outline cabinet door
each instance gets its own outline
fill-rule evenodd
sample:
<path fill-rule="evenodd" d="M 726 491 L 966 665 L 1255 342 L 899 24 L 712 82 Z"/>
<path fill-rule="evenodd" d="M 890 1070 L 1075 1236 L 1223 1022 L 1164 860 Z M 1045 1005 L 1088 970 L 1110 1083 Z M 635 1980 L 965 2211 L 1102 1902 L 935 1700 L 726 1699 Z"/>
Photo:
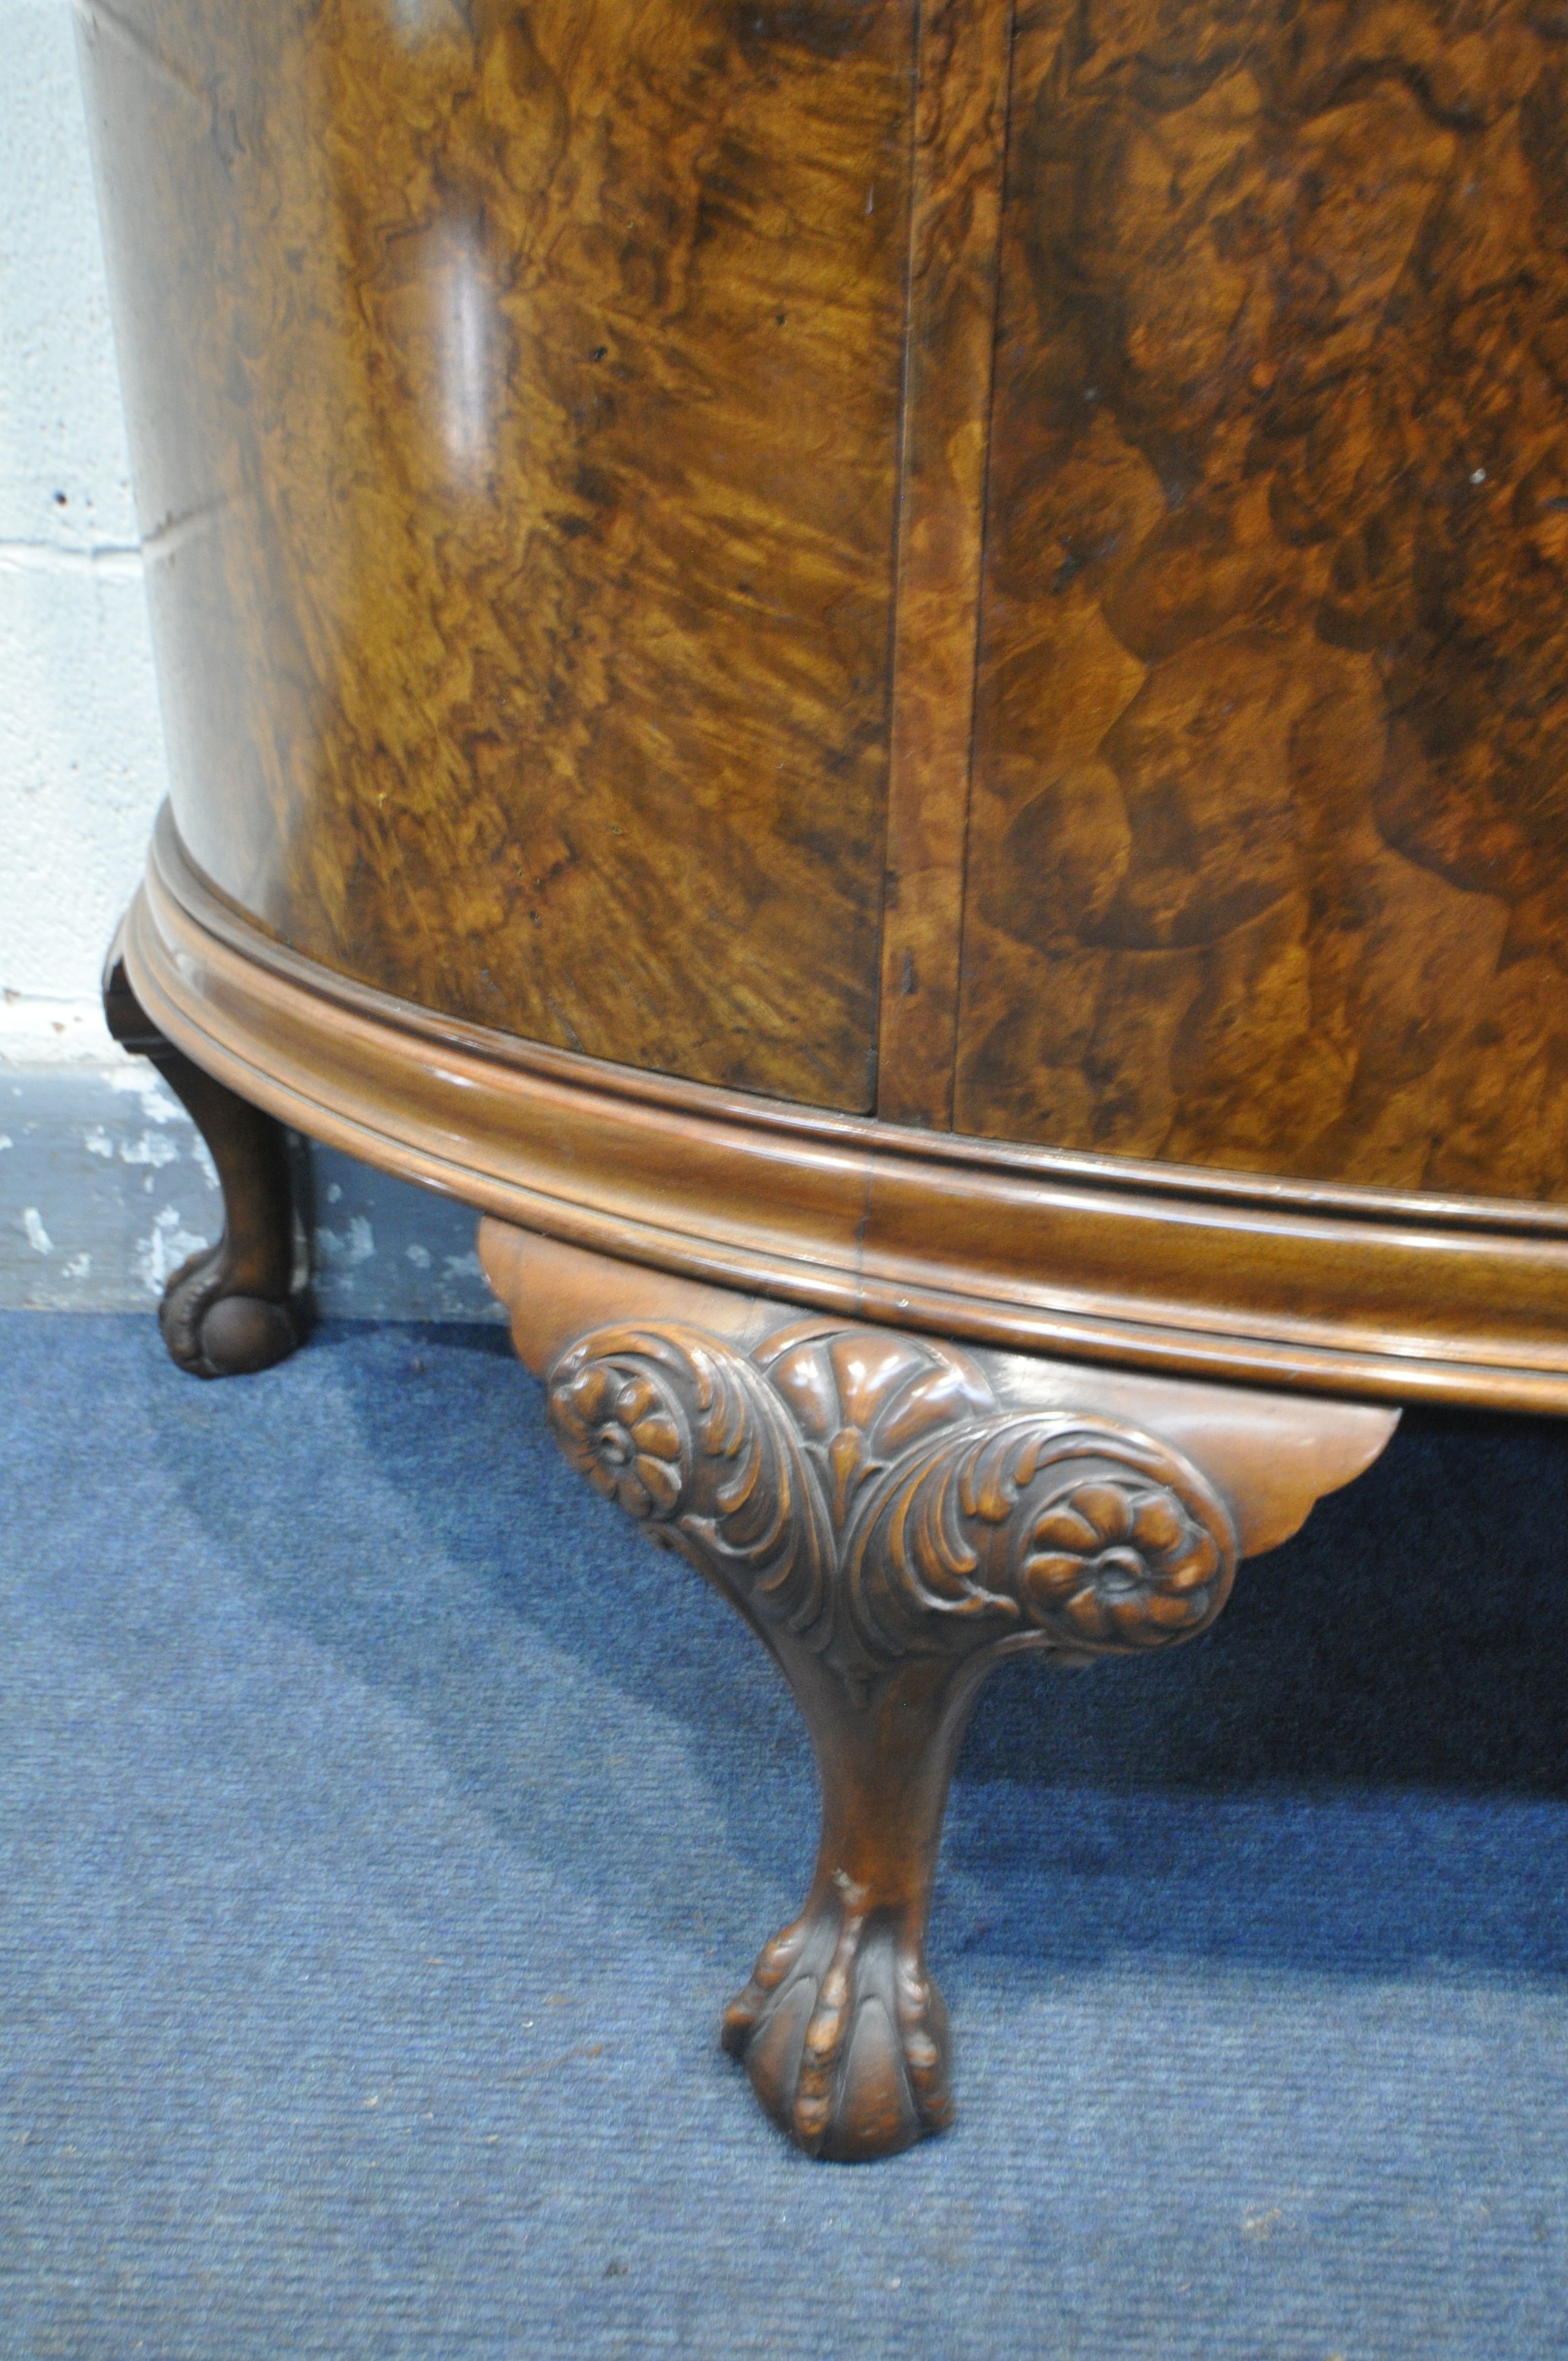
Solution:
<path fill-rule="evenodd" d="M 958 1127 L 987 1135 L 1268 1172 L 1548 1198 L 1568 1191 L 1568 71 L 1555 24 L 1520 0 L 1463 22 L 1437 5 L 1163 6 L 1021 7 L 1013 80 L 957 1090 Z"/>
<path fill-rule="evenodd" d="M 84 32 L 125 349 L 181 835 L 218 888 L 303 953 L 431 1007 L 596 1055 L 849 1109 L 870 1104 L 886 780 L 887 674 L 906 224 L 914 0 L 133 0 Z"/>

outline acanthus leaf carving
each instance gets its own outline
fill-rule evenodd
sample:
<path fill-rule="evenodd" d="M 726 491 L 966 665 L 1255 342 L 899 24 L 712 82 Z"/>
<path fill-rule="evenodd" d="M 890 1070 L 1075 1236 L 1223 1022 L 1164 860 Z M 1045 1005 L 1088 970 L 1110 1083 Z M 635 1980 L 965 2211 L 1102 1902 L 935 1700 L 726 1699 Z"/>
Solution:
<path fill-rule="evenodd" d="M 1072 1657 L 1143 1650 L 1190 1636 L 1212 1620 L 1227 1596 L 1238 1553 L 1230 1512 L 1201 1474 L 1171 1447 L 1110 1418 L 1005 1409 L 977 1366 L 951 1346 L 908 1334 L 806 1322 L 777 1334 L 751 1356 L 694 1328 L 664 1322 L 601 1329 L 576 1342 L 548 1378 L 550 1420 L 567 1457 L 665 1546 L 674 1547 L 763 1622 L 785 1628 L 856 1696 L 879 1669 L 915 1655 L 966 1655 L 979 1646 L 1014 1635 Z"/>

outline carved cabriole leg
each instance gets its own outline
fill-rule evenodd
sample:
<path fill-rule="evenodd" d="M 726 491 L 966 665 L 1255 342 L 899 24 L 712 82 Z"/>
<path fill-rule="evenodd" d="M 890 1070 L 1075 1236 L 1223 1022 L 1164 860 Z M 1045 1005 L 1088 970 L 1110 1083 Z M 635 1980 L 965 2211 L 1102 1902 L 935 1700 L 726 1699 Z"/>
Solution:
<path fill-rule="evenodd" d="M 951 2113 L 947 2015 L 924 1963 L 927 1919 L 948 1784 L 965 1720 L 984 1674 L 1003 1654 L 1032 1647 L 1070 1665 L 1193 1637 L 1220 1611 L 1240 1558 L 1284 1541 L 1318 1499 L 1369 1465 L 1392 1433 L 1398 1412 L 971 1350 L 725 1292 L 548 1242 L 487 1218 L 479 1251 L 524 1359 L 546 1379 L 548 1417 L 568 1459 L 663 1547 L 682 1554 L 745 1616 L 789 1679 L 814 1741 L 824 1801 L 817 1868 L 802 1916 L 766 1946 L 722 2028 L 770 2115 L 808 2152 L 850 2160 L 889 2154 L 945 2125 Z"/>
<path fill-rule="evenodd" d="M 225 1226 L 217 1245 L 188 1259 L 168 1280 L 159 1307 L 159 1325 L 170 1356 L 181 1368 L 203 1378 L 255 1373 L 286 1357 L 302 1342 L 302 1325 L 292 1293 L 293 1246 L 292 1203 L 283 1129 L 275 1120 L 205 1073 L 163 1036 L 141 1008 L 127 979 L 117 938 L 105 964 L 102 991 L 108 1030 L 125 1049 L 149 1059 L 192 1117 L 214 1159 L 223 1194 Z"/>

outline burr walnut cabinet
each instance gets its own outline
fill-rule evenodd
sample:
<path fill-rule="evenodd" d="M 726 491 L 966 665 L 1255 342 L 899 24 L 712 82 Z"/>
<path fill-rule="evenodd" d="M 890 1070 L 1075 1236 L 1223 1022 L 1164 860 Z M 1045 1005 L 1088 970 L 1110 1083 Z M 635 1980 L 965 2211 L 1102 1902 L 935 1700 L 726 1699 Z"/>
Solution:
<path fill-rule="evenodd" d="M 159 1061 L 207 1134 L 225 1190 L 225 1236 L 172 1279 L 162 1317 L 175 1359 L 209 1377 L 279 1359 L 300 1337 L 283 1123 L 464 1201 L 568 1460 L 739 1608 L 795 1690 L 824 1787 L 820 1865 L 799 1920 L 765 1948 L 723 2031 L 775 2120 L 815 2153 L 875 2156 L 947 2120 L 949 2037 L 925 1958 L 927 1903 L 952 1756 L 987 1666 L 1026 1647 L 1069 1664 L 1184 1639 L 1218 1613 L 1235 1571 L 1376 1455 L 1407 1400 L 1568 1409 L 1568 18 L 1530 0 L 83 0 L 82 36 L 173 783 L 105 987 L 115 1032 Z"/>

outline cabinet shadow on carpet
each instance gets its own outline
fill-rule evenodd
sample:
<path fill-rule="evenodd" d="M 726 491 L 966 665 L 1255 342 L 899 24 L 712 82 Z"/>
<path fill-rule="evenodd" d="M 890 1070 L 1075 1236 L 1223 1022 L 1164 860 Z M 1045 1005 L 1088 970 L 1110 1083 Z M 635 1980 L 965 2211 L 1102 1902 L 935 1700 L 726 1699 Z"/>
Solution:
<path fill-rule="evenodd" d="M 1378 1976 L 1449 1960 L 1457 1971 L 1558 1978 L 1568 1969 L 1568 1424 L 1413 1411 L 1377 1466 L 1320 1507 L 1292 1543 L 1244 1568 L 1226 1614 L 1193 1646 L 1068 1675 L 1027 1661 L 1002 1669 L 982 1694 L 959 1766 L 934 1928 L 934 1957 L 948 1985 L 1144 1955 Z M 273 1609 L 309 1628 L 365 1678 L 400 1692 L 508 1839 L 556 1853 L 566 1874 L 665 1928 L 685 1911 L 739 1960 L 808 1874 L 816 1785 L 790 1698 L 751 1636 L 685 1566 L 650 1549 L 561 1465 L 543 1430 L 538 1391 L 493 1330 L 384 1330 L 384 1353 L 345 1352 L 330 1380 L 347 1409 L 360 1459 L 422 1547 L 381 1581 L 336 1589 L 330 1545 L 307 1581 L 245 1548 Z"/>

